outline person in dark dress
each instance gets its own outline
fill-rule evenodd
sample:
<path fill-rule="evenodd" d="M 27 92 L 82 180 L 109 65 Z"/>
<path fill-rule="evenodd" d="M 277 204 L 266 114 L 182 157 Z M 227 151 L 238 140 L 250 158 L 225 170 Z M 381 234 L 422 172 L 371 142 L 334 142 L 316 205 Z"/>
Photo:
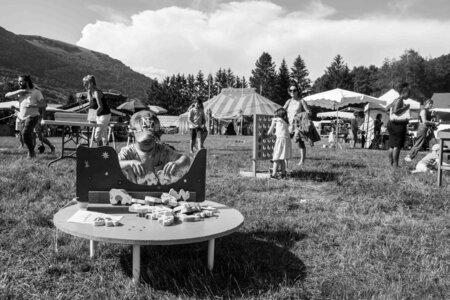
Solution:
<path fill-rule="evenodd" d="M 405 104 L 404 100 L 408 99 L 410 92 L 409 84 L 405 83 L 401 85 L 400 92 L 400 96 L 396 99 L 389 105 L 386 108 L 387 111 L 391 111 L 389 120 L 387 125 L 387 129 L 389 134 L 389 154 L 388 154 L 390 165 L 394 167 L 398 167 L 399 158 L 401 149 L 404 145 L 407 128 L 408 120 L 394 120 L 393 115 L 399 116 L 406 112 L 410 108 L 409 104 Z"/>

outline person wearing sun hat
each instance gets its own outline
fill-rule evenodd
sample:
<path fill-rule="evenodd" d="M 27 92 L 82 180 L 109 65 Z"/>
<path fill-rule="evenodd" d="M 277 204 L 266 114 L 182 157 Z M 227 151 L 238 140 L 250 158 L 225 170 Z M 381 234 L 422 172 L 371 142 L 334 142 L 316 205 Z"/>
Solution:
<path fill-rule="evenodd" d="M 291 137 L 294 137 L 295 131 L 294 118 L 299 114 L 303 113 L 310 114 L 310 110 L 305 100 L 301 98 L 302 95 L 298 85 L 296 83 L 292 83 L 288 89 L 288 93 L 290 94 L 291 98 L 287 100 L 283 107 L 287 111 L 289 123 L 289 130 L 291 134 Z M 306 148 L 304 140 L 300 136 L 296 136 L 295 144 L 297 142 L 300 149 L 300 160 L 298 164 L 299 166 L 303 165 L 304 161 L 306 157 Z"/>
<path fill-rule="evenodd" d="M 130 128 L 134 137 L 135 142 L 133 144 L 123 147 L 118 154 L 119 162 L 121 168 L 127 176 L 128 179 L 135 183 L 144 183 L 143 178 L 152 173 L 157 177 L 157 174 L 161 174 L 167 177 L 170 177 L 182 168 L 189 165 L 190 161 L 189 157 L 181 154 L 169 146 L 165 144 L 160 143 L 159 140 L 161 133 L 159 120 L 155 114 L 149 111 L 141 111 L 132 115 L 130 122 Z"/>

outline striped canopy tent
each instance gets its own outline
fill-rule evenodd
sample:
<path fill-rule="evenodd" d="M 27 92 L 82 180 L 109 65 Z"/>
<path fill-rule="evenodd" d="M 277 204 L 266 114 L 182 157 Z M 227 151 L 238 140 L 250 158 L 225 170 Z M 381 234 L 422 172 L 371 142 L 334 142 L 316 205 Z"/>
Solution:
<path fill-rule="evenodd" d="M 276 110 L 281 107 L 281 106 L 262 96 L 255 92 L 255 89 L 251 88 L 225 88 L 217 95 L 205 102 L 203 104 L 206 114 L 215 119 L 226 120 L 230 121 L 234 119 L 240 118 L 243 116 L 251 116 L 255 114 L 264 114 L 273 115 Z M 179 125 L 182 132 L 186 132 L 188 127 L 187 122 L 188 111 L 180 115 Z"/>
<path fill-rule="evenodd" d="M 234 119 L 243 115 L 247 116 L 255 114 L 274 114 L 275 110 L 281 107 L 281 106 L 260 95 L 252 88 L 238 89 L 240 88 L 227 88 L 222 90 L 220 94 L 203 103 L 205 111 L 210 111 L 212 117 L 223 119 Z"/>

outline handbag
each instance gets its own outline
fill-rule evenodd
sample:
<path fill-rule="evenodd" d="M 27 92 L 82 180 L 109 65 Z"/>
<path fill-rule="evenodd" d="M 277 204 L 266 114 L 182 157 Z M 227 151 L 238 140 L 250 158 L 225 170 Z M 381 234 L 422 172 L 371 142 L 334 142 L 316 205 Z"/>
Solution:
<path fill-rule="evenodd" d="M 392 108 L 391 107 L 390 119 L 391 121 L 404 122 L 409 121 L 411 118 L 410 109 L 405 110 L 404 112 L 398 115 L 392 112 Z"/>

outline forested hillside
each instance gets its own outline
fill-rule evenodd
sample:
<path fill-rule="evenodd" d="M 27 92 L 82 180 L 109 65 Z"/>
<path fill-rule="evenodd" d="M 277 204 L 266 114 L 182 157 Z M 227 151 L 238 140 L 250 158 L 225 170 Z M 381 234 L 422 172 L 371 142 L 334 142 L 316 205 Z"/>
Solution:
<path fill-rule="evenodd" d="M 0 91 L 10 88 L 18 74 L 26 73 L 32 75 L 33 79 L 44 91 L 46 97 L 49 101 L 63 103 L 72 95 L 83 90 L 81 79 L 88 74 L 94 74 L 98 79 L 98 85 L 105 91 L 115 91 L 127 96 L 146 98 L 146 91 L 153 80 L 141 74 L 134 71 L 123 63 L 104 54 L 62 42 L 37 36 L 17 35 L 0 27 Z M 3 92 L 0 98 L 3 101 Z"/>

